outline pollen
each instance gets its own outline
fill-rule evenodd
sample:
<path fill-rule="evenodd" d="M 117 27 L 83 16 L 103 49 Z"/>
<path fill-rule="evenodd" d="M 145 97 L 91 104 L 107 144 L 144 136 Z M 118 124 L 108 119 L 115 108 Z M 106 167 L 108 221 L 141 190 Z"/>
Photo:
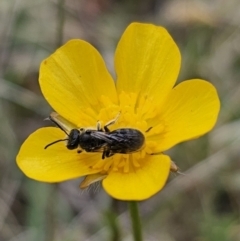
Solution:
<path fill-rule="evenodd" d="M 144 134 L 145 138 L 145 142 L 141 149 L 133 153 L 123 153 L 125 154 L 115 153 L 113 156 L 98 160 L 92 168 L 97 170 L 102 173 L 117 172 L 128 173 L 137 169 L 144 165 L 144 160 L 146 155 L 150 155 L 156 151 L 157 147 L 157 142 L 152 140 L 147 140 L 154 135 L 158 135 L 164 131 L 164 124 L 161 122 L 154 126 L 150 126 L 151 118 L 155 117 L 157 113 L 156 108 L 154 104 L 151 99 L 146 96 L 139 98 L 136 93 L 130 93 L 122 92 L 119 96 L 119 101 L 117 104 L 112 102 L 109 98 L 105 96 L 101 96 L 100 100 L 102 108 L 100 109 L 98 117 L 98 121 L 100 122 L 102 127 L 108 123 L 112 120 L 117 120 L 112 124 L 107 127 L 112 131 L 121 128 L 131 128 L 140 130 Z"/>

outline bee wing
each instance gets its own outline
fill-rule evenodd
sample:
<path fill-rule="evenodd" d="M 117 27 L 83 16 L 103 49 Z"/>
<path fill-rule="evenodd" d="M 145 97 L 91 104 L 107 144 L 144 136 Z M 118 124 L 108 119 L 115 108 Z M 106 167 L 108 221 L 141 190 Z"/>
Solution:
<path fill-rule="evenodd" d="M 91 131 L 91 136 L 92 136 L 99 139 L 103 140 L 107 143 L 110 144 L 114 141 L 110 138 L 109 134 L 108 134 L 104 132 L 97 131 L 93 131 L 92 133 Z"/>
<path fill-rule="evenodd" d="M 125 135 L 118 133 L 108 133 L 96 131 L 94 132 L 92 132 L 91 135 L 99 139 L 106 141 L 106 143 L 111 144 L 115 141 L 120 142 L 118 143 L 126 142 L 127 140 Z"/>
<path fill-rule="evenodd" d="M 65 131 L 67 133 L 68 133 L 73 129 L 77 127 L 75 126 L 70 122 L 63 117 L 58 114 L 59 113 L 53 112 L 52 112 L 49 117 L 50 118 L 46 118 L 52 121 L 54 123 L 61 129 Z"/>

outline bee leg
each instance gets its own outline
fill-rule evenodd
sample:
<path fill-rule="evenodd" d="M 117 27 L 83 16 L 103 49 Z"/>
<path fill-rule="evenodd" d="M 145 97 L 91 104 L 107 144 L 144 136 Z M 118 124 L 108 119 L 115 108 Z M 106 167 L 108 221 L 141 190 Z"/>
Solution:
<path fill-rule="evenodd" d="M 113 156 L 114 155 L 113 151 L 112 153 L 110 149 L 106 149 L 103 151 L 102 158 L 103 159 L 105 159 L 105 156 L 107 158 Z"/>
<path fill-rule="evenodd" d="M 116 153 L 112 152 L 109 148 L 106 152 L 106 157 L 110 157 L 114 155 Z"/>
<path fill-rule="evenodd" d="M 105 149 L 102 154 L 102 159 L 105 159 L 106 153 Z"/>
<path fill-rule="evenodd" d="M 107 127 L 109 126 L 114 124 L 114 122 L 115 124 L 118 119 L 121 113 L 120 111 L 117 116 L 112 120 L 111 120 L 105 124 L 104 128 L 105 132 L 110 132 L 109 128 Z"/>

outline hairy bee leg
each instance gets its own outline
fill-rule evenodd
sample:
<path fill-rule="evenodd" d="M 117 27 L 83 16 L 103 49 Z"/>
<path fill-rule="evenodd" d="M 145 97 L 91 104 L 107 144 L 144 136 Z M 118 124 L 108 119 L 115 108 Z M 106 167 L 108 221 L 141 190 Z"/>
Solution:
<path fill-rule="evenodd" d="M 102 154 L 102 159 L 105 159 L 106 151 L 104 150 Z"/>
<path fill-rule="evenodd" d="M 102 154 L 102 159 L 105 159 L 105 157 L 108 157 L 110 150 L 106 149 L 105 148 Z"/>
<path fill-rule="evenodd" d="M 110 157 L 114 155 L 114 153 L 109 150 L 108 150 L 106 154 L 106 157 Z"/>
<path fill-rule="evenodd" d="M 105 132 L 110 132 L 109 128 L 107 127 L 114 124 L 114 122 L 115 124 L 118 119 L 119 119 L 121 112 L 119 112 L 117 116 L 112 120 L 111 120 L 104 125 L 104 128 Z"/>
<path fill-rule="evenodd" d="M 105 149 L 102 154 L 102 159 L 103 159 L 113 156 L 114 154 L 114 153 L 110 151 L 112 150 L 106 149 Z"/>

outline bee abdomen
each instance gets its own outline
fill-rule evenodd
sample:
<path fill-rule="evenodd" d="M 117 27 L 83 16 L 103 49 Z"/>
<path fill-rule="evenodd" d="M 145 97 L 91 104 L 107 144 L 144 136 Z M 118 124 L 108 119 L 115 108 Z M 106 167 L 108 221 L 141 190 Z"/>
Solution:
<path fill-rule="evenodd" d="M 109 134 L 114 141 L 113 145 L 111 145 L 111 149 L 113 152 L 124 153 L 129 153 L 137 151 L 142 148 L 143 144 L 144 146 L 145 138 L 142 132 L 136 129 L 128 128 L 122 128 L 111 132 Z"/>

